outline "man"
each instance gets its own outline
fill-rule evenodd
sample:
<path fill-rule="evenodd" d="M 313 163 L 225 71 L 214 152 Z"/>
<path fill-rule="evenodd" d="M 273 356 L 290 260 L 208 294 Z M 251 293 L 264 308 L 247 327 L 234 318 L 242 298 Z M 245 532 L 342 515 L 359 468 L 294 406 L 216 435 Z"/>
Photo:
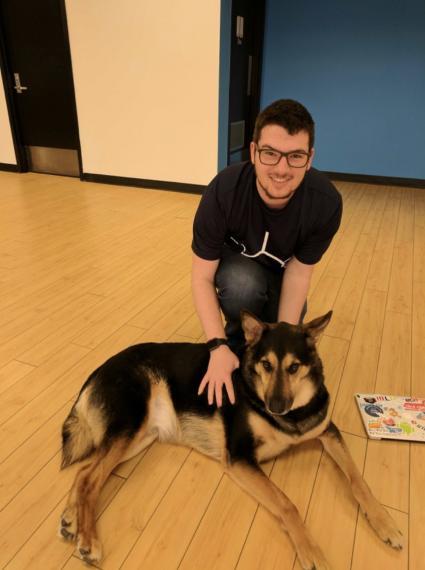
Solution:
<path fill-rule="evenodd" d="M 314 122 L 306 108 L 294 100 L 278 100 L 267 107 L 257 117 L 250 149 L 251 161 L 230 166 L 218 174 L 204 192 L 195 217 L 193 239 L 192 288 L 195 306 L 205 334 L 210 352 L 209 367 L 198 389 L 201 394 L 208 384 L 208 400 L 211 405 L 215 398 L 218 406 L 222 405 L 222 389 L 225 384 L 230 401 L 235 403 L 231 374 L 239 365 L 238 353 L 243 345 L 243 335 L 240 325 L 240 310 L 246 308 L 267 322 L 283 321 L 297 325 L 304 316 L 307 295 L 314 267 L 328 247 L 339 226 L 342 213 L 342 202 L 340 194 L 326 177 L 311 166 L 314 154 Z M 226 318 L 226 328 L 223 327 L 220 308 Z"/>

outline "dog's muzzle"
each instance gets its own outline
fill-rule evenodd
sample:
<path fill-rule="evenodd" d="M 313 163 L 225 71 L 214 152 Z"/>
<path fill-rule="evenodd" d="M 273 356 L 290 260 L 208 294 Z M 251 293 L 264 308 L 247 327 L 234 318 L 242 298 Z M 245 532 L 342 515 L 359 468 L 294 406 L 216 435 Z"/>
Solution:
<path fill-rule="evenodd" d="M 267 411 L 271 414 L 274 415 L 282 416 L 289 412 L 293 403 L 293 399 L 287 399 L 272 397 L 267 401 L 265 402 Z"/>

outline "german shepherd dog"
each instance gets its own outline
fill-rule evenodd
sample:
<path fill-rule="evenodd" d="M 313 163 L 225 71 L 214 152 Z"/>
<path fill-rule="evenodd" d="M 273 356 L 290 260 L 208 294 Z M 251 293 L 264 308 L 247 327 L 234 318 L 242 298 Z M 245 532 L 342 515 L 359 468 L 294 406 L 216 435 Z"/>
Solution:
<path fill-rule="evenodd" d="M 63 468 L 83 459 L 87 460 L 77 474 L 60 521 L 60 535 L 67 540 L 77 540 L 78 555 L 87 563 L 97 563 L 101 557 L 101 546 L 96 534 L 95 509 L 100 490 L 113 469 L 120 463 L 134 456 L 156 440 L 189 446 L 221 462 L 225 471 L 230 477 L 276 517 L 291 539 L 303 569 L 325 570 L 329 567 L 321 551 L 308 532 L 296 508 L 282 491 L 272 483 L 259 467 L 259 463 L 276 457 L 289 447 L 318 437 L 324 448 L 346 476 L 354 496 L 371 525 L 382 540 L 397 550 L 402 548 L 402 535 L 387 512 L 372 494 L 353 461 L 338 429 L 330 420 L 329 395 L 324 384 L 323 366 L 316 350 L 316 340 L 331 319 L 331 312 L 304 325 L 270 324 L 264 323 L 244 310 L 241 319 L 246 341 L 246 347 L 240 368 L 233 374 L 236 402 L 233 406 L 225 396 L 222 408 L 208 405 L 207 394 L 197 395 L 199 384 L 208 366 L 209 354 L 205 344 L 177 343 L 146 343 L 129 347 L 108 360 L 89 376 L 63 425 Z"/>

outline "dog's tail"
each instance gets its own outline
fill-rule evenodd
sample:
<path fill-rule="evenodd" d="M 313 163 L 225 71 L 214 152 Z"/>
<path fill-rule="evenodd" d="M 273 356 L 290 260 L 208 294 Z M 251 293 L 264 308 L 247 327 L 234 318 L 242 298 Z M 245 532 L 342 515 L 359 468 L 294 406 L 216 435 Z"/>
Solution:
<path fill-rule="evenodd" d="M 65 468 L 88 457 L 94 449 L 94 441 L 89 427 L 86 422 L 80 420 L 75 407 L 73 408 L 65 421 L 62 428 L 62 454 L 61 469 Z"/>
<path fill-rule="evenodd" d="M 81 461 L 89 457 L 98 446 L 103 439 L 105 432 L 100 412 L 99 410 L 92 406 L 88 407 L 89 394 L 90 390 L 84 390 L 84 386 L 83 389 L 65 421 L 62 428 L 62 455 L 61 470 L 76 462 Z"/>

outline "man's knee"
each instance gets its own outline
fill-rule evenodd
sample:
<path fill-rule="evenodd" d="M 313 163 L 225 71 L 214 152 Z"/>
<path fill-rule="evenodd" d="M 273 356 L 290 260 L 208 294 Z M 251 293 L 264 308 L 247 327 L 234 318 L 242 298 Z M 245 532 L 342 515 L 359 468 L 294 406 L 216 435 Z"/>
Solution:
<path fill-rule="evenodd" d="M 247 309 L 256 314 L 260 313 L 267 299 L 267 281 L 262 267 L 254 261 L 239 256 L 230 260 L 225 259 L 219 266 L 216 276 L 216 284 L 219 302 L 224 313 L 228 319 L 238 319 L 241 309 Z"/>

